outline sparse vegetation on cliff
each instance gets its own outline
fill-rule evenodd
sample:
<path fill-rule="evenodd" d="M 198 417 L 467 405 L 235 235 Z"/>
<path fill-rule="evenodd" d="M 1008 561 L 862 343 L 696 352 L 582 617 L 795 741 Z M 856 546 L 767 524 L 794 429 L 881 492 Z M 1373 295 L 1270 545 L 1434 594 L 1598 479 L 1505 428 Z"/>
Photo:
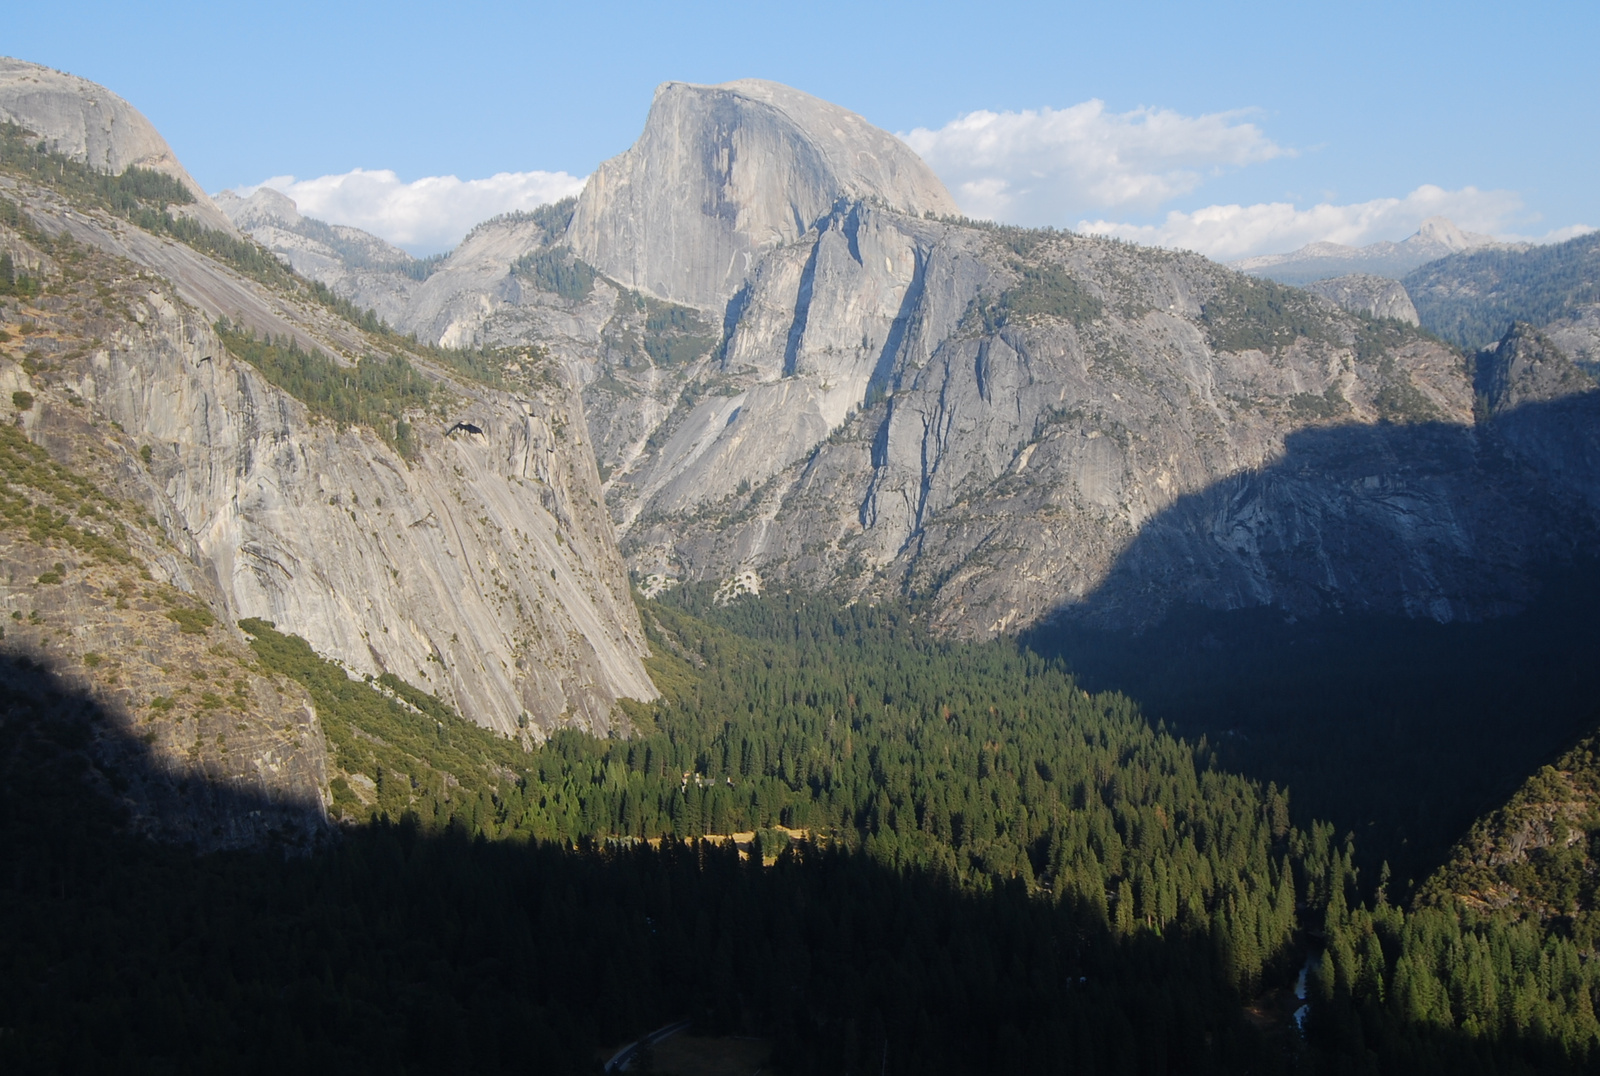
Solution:
<path fill-rule="evenodd" d="M 1290 344 L 1299 338 L 1326 339 L 1328 316 L 1308 293 L 1268 280 L 1230 273 L 1220 276 L 1216 293 L 1203 302 L 1200 322 L 1211 348 L 1220 352 L 1237 352 L 1247 350 L 1271 351 Z"/>
<path fill-rule="evenodd" d="M 1076 324 L 1093 320 L 1101 315 L 1104 304 L 1066 270 L 1058 266 L 1025 264 L 1019 262 L 1014 267 L 1020 278 L 1017 284 L 990 300 L 978 299 L 962 320 L 974 330 L 979 328 L 986 333 L 996 332 L 1014 321 L 1037 317 L 1059 318 Z M 1030 245 L 1014 242 L 1021 250 L 1032 250 Z"/>
<path fill-rule="evenodd" d="M 58 542 L 102 561 L 127 564 L 133 559 L 120 536 L 123 525 L 114 518 L 122 506 L 86 478 L 53 461 L 45 450 L 29 441 L 21 429 L 11 425 L 0 425 L 0 519 L 8 526 L 25 531 L 33 542 L 47 544 Z"/>
<path fill-rule="evenodd" d="M 341 424 L 369 426 L 394 445 L 397 425 L 410 412 L 427 408 L 433 395 L 430 383 L 402 356 L 361 358 L 354 366 L 339 365 L 320 352 L 304 350 L 294 338 L 257 337 L 253 331 L 237 329 L 224 319 L 214 327 L 228 351 L 259 370 L 268 381 L 306 404 L 313 415 Z"/>

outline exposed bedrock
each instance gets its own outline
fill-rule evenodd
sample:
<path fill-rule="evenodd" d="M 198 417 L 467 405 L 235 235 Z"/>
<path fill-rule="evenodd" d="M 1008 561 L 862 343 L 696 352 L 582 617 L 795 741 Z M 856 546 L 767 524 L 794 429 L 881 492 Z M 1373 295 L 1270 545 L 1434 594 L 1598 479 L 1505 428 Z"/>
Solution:
<path fill-rule="evenodd" d="M 785 86 L 761 80 L 742 80 L 711 87 L 668 82 L 657 89 L 643 134 L 632 148 L 598 167 L 581 196 L 567 236 L 576 254 L 620 283 L 679 303 L 719 309 L 740 287 L 761 254 L 799 239 L 840 200 L 875 201 L 912 214 L 955 215 L 958 208 L 933 172 L 903 143 L 844 109 Z"/>
<path fill-rule="evenodd" d="M 1301 611 L 1362 607 L 1444 619 L 1488 615 L 1524 600 L 1533 563 L 1588 544 L 1587 517 L 1551 507 L 1589 504 L 1571 480 L 1586 435 L 1559 435 L 1551 408 L 1483 414 L 1478 362 L 1414 329 L 1417 316 L 1400 284 L 1370 276 L 1322 282 L 1313 294 L 1242 275 L 1197 256 L 1060 233 L 953 220 L 945 191 L 903 144 L 840 110 L 768 83 L 661 87 L 638 143 L 597 170 L 563 234 L 529 218 L 483 225 L 411 297 L 401 324 L 450 343 L 541 344 L 578 378 L 608 500 L 630 566 L 639 577 L 835 586 L 858 595 L 910 592 L 928 600 L 939 625 L 964 635 L 1014 631 L 1058 614 L 1125 624 L 1150 623 L 1178 601 L 1228 608 L 1265 603 Z M 598 273 L 580 287 L 540 272 L 565 250 Z M 1433 221 L 1412 246 L 1452 238 L 1446 223 Z M 1578 400 L 1580 369 L 1553 390 Z M 1588 339 L 1578 315 L 1559 339 Z M 1496 532 L 1487 505 L 1500 504 L 1508 522 Z"/>

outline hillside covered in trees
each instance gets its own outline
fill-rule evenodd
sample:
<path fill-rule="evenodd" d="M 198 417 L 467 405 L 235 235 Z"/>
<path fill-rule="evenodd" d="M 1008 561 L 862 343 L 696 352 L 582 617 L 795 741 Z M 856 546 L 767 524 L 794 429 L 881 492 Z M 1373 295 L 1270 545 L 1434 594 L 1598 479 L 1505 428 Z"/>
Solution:
<path fill-rule="evenodd" d="M 685 1015 L 704 1033 L 769 1036 L 785 1071 L 1375 1071 L 1584 1071 L 1596 1055 L 1595 974 L 1581 941 L 1536 922 L 1442 905 L 1406 912 L 1353 868 L 1353 844 L 1322 822 L 1296 828 L 1284 792 L 1224 771 L 1211 748 L 1151 726 L 1126 696 L 1085 693 L 1063 669 L 1008 642 L 957 644 L 931 638 L 909 611 L 780 596 L 716 607 L 703 592 L 645 605 L 662 701 L 632 708 L 638 735 L 617 740 L 562 733 L 533 753 L 461 720 L 432 698 L 396 682 L 360 682 L 262 621 L 248 622 L 260 674 L 305 685 L 325 722 L 342 833 L 311 854 L 229 853 L 200 857 L 128 836 L 114 800 L 81 791 L 98 778 L 93 709 L 63 705 L 41 711 L 9 692 L 0 744 L 13 774 L 4 791 L 0 908 L 32 929 L 4 934 L 0 1053 L 15 1070 L 119 1065 L 132 1071 L 267 1070 L 314 1059 L 364 1070 L 588 1071 L 599 1049 Z M 1299 968 L 1310 968 L 1304 1038 L 1285 1016 Z M 744 859 L 716 834 L 760 832 L 763 856 Z"/>
<path fill-rule="evenodd" d="M 1493 344 L 1519 320 L 1542 326 L 1570 314 L 1582 305 L 1600 302 L 1600 234 L 1591 233 L 1560 243 L 1523 249 L 1501 247 L 1461 253 L 1431 262 L 1409 273 L 1402 281 L 1415 305 L 1424 328 L 1468 350 Z"/>

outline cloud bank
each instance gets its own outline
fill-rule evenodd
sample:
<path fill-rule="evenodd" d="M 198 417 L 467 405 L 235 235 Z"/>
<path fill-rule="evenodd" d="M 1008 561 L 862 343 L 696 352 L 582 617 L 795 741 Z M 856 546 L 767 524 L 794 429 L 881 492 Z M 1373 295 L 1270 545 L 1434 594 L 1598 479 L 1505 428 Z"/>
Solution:
<path fill-rule="evenodd" d="M 403 183 L 394 171 L 356 169 L 351 172 L 302 180 L 292 176 L 278 176 L 236 191 L 246 197 L 260 186 L 276 190 L 294 200 L 302 214 L 328 222 L 362 228 L 420 256 L 453 248 L 474 225 L 499 213 L 530 209 L 579 193 L 586 179 L 563 172 L 503 172 L 485 179 L 462 180 L 454 176 L 434 176 Z"/>
<path fill-rule="evenodd" d="M 1121 113 L 1109 112 L 1097 98 L 1062 110 L 1049 108 L 999 113 L 983 110 L 967 113 L 936 130 L 920 128 L 899 135 L 939 174 L 967 214 L 1033 226 L 1064 223 L 1092 211 L 1121 208 L 1152 211 L 1172 199 L 1193 192 L 1208 175 L 1292 154 L 1269 138 L 1240 111 L 1188 116 L 1170 110 L 1143 108 Z"/>
<path fill-rule="evenodd" d="M 1214 205 L 1190 212 L 1172 211 L 1158 224 L 1138 224 L 1099 219 L 1078 221 L 1077 231 L 1112 236 L 1143 244 L 1194 250 L 1218 260 L 1231 260 L 1258 254 L 1286 252 L 1320 240 L 1354 246 L 1413 234 L 1424 219 L 1435 214 L 1448 217 L 1464 230 L 1503 236 L 1524 208 L 1521 198 L 1513 192 L 1501 190 L 1484 191 L 1469 187 L 1453 191 L 1424 184 L 1402 198 L 1385 198 L 1344 205 L 1326 203 L 1303 209 L 1285 201 L 1250 205 Z M 1542 239 L 1565 238 L 1587 229 L 1563 229 Z"/>
<path fill-rule="evenodd" d="M 1531 218 L 1518 194 L 1512 191 L 1420 186 L 1405 195 L 1349 204 L 1324 203 L 1304 208 L 1291 202 L 1213 205 L 1191 211 L 1173 210 L 1154 220 L 1164 206 L 1194 194 L 1206 181 L 1226 173 L 1295 154 L 1251 123 L 1252 109 L 1191 116 L 1166 109 L 1142 108 L 1116 114 L 1097 98 L 1065 109 L 967 112 L 939 129 L 918 128 L 898 135 L 940 175 L 966 214 L 1025 226 L 1062 225 L 1151 245 L 1193 249 L 1221 261 L 1292 250 L 1322 240 L 1354 246 L 1411 235 L 1429 215 L 1446 215 L 1464 229 L 1512 240 L 1557 241 L 1592 230 L 1579 224 L 1532 237 L 1513 234 Z"/>
<path fill-rule="evenodd" d="M 1167 109 L 1141 108 L 1117 114 L 1096 98 L 1064 109 L 968 112 L 937 129 L 918 128 L 899 136 L 942 177 L 965 214 L 1030 226 L 1057 225 L 1152 245 L 1191 249 L 1222 261 L 1287 251 L 1318 240 L 1354 245 L 1409 236 L 1427 216 L 1444 215 L 1468 231 L 1549 243 L 1592 230 L 1579 224 L 1532 238 L 1513 234 L 1530 216 L 1513 191 L 1421 185 L 1407 195 L 1349 204 L 1324 203 L 1304 208 L 1291 202 L 1215 205 L 1157 215 L 1164 206 L 1193 194 L 1210 178 L 1296 153 L 1271 139 L 1242 110 L 1190 116 Z M 302 180 L 285 174 L 237 190 L 243 197 L 262 185 L 291 197 L 306 216 L 365 229 L 419 256 L 452 249 L 475 224 L 503 212 L 527 210 L 580 192 L 586 179 L 563 172 L 508 172 L 468 181 L 447 174 L 403 182 L 392 170 L 359 170 Z"/>

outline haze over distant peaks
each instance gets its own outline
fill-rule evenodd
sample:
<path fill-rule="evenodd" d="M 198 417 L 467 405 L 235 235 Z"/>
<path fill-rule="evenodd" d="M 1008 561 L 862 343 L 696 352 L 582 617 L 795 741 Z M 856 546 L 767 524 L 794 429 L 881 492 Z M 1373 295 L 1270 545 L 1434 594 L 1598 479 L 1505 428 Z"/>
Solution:
<path fill-rule="evenodd" d="M 0 122 L 13 123 L 41 136 L 51 150 L 115 176 L 134 166 L 164 173 L 179 181 L 196 198 L 193 206 L 182 208 L 210 227 L 233 233 L 233 225 L 181 165 L 165 139 L 143 115 L 125 100 L 100 85 L 50 68 L 9 57 L 0 57 Z"/>
<path fill-rule="evenodd" d="M 1294 285 L 1357 273 L 1396 279 L 1426 263 L 1451 254 L 1498 244 L 1492 236 L 1464 231 L 1446 217 L 1435 216 L 1424 220 L 1416 233 L 1401 242 L 1382 241 L 1359 247 L 1329 242 L 1316 242 L 1289 253 L 1259 256 L 1232 262 L 1231 266 L 1241 271 Z"/>
<path fill-rule="evenodd" d="M 351 226 L 331 224 L 302 214 L 295 200 L 269 187 L 258 187 L 247 198 L 227 189 L 214 195 L 216 203 L 235 225 L 281 257 L 302 275 L 335 289 L 342 295 L 357 298 L 384 319 L 398 321 L 413 281 L 404 274 L 419 264 L 410 254 L 377 236 Z M 373 287 L 373 277 L 382 277 L 381 286 Z"/>
<path fill-rule="evenodd" d="M 904 143 L 845 109 L 775 82 L 747 79 L 714 86 L 669 82 L 658 88 L 643 133 L 631 149 L 599 165 L 582 194 L 567 237 L 577 255 L 621 283 L 667 299 L 706 308 L 719 308 L 743 283 L 757 254 L 800 238 L 842 199 L 879 204 L 915 215 L 958 215 L 959 208 L 934 172 Z"/>

